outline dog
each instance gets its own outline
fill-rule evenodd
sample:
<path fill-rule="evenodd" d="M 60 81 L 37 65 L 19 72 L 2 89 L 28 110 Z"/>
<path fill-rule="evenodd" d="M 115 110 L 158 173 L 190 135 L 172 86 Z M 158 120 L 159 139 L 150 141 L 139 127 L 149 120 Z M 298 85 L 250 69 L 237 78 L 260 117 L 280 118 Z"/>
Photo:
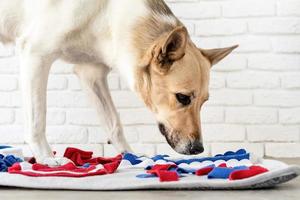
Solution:
<path fill-rule="evenodd" d="M 200 117 L 199 113 L 202 106 L 209 97 L 209 77 L 211 67 L 233 51 L 238 46 L 216 49 L 203 49 L 197 48 L 191 39 L 185 26 L 175 16 L 163 0 L 82 0 L 78 1 L 62 0 L 0 0 L 0 42 L 5 43 L 14 43 L 20 56 L 20 81 L 24 113 L 25 140 L 29 145 L 37 162 L 49 165 L 61 165 L 69 161 L 64 158 L 58 158 L 54 156 L 45 135 L 46 117 L 46 106 L 47 80 L 52 63 L 58 59 L 75 64 L 74 70 L 86 90 L 93 101 L 102 123 L 109 134 L 109 142 L 113 144 L 118 152 L 133 152 L 124 137 L 122 126 L 117 112 L 110 95 L 106 78 L 111 69 L 116 68 L 128 83 L 130 89 L 138 93 L 146 105 L 154 114 L 158 123 L 158 128 L 170 146 L 179 153 L 188 155 L 200 153 L 204 151 L 201 133 Z"/>

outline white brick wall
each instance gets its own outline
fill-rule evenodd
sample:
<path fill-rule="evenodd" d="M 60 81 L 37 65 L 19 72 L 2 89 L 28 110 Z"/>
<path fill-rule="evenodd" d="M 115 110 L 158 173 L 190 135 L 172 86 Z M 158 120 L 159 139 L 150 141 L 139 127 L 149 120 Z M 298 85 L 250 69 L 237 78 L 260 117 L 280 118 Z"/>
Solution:
<path fill-rule="evenodd" d="M 240 44 L 240 48 L 214 68 L 211 77 L 211 98 L 203 108 L 201 113 L 206 151 L 204 155 L 214 154 L 230 149 L 244 147 L 260 155 L 279 157 L 300 157 L 300 0 L 168 0 L 168 3 L 176 15 L 186 24 L 193 39 L 198 46 L 204 48 L 213 48 L 236 44 Z M 48 105 L 49 111 L 47 117 L 48 125 L 46 134 L 55 150 L 62 151 L 65 147 L 70 145 L 89 150 L 93 150 L 99 155 L 114 155 L 115 151 L 111 145 L 106 144 L 106 134 L 99 125 L 96 115 L 72 70 L 73 66 L 59 61 L 54 64 L 49 82 Z M 136 95 L 131 93 L 124 82 L 114 71 L 109 77 L 109 83 L 113 98 L 123 123 L 126 136 L 135 151 L 146 154 L 163 153 L 168 153 L 176 155 L 166 143 L 158 131 L 152 114 L 143 105 Z M 19 66 L 17 57 L 14 52 L 14 48 L 0 46 L 0 143 L 6 143 L 24 147 L 26 154 L 30 154 L 28 147 L 24 143 L 22 136 L 22 120 L 18 79 Z"/>

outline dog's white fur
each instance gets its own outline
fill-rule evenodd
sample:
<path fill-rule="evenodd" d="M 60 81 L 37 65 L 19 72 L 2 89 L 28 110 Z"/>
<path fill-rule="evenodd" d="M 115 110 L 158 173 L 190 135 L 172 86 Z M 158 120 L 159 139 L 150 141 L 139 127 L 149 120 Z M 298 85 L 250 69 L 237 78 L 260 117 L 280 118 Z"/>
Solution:
<path fill-rule="evenodd" d="M 134 68 L 137 64 L 137 55 L 131 49 L 130 38 L 133 26 L 139 17 L 147 16 L 150 12 L 146 6 L 144 0 L 62 0 L 0 0 L 0 40 L 4 43 L 15 42 L 20 56 L 21 85 L 23 96 L 26 141 L 30 146 L 33 154 L 39 162 L 51 165 L 61 165 L 67 160 L 55 158 L 45 136 L 46 116 L 46 99 L 47 81 L 51 64 L 59 58 L 78 65 L 74 70 L 94 101 L 98 112 L 110 136 L 111 141 L 119 152 L 132 151 L 124 138 L 121 123 L 110 96 L 106 80 L 107 73 L 113 68 L 117 68 L 127 81 L 132 89 L 134 88 Z M 161 16 L 161 20 L 172 23 L 176 20 L 171 16 Z"/>

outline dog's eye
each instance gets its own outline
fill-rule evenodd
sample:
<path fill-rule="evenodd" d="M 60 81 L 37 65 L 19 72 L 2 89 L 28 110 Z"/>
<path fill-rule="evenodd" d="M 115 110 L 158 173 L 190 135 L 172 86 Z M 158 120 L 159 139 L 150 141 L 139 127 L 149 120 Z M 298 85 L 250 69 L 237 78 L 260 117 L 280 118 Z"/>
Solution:
<path fill-rule="evenodd" d="M 182 105 L 186 106 L 190 104 L 191 102 L 191 97 L 190 96 L 179 93 L 177 93 L 176 96 L 177 101 L 181 103 Z"/>

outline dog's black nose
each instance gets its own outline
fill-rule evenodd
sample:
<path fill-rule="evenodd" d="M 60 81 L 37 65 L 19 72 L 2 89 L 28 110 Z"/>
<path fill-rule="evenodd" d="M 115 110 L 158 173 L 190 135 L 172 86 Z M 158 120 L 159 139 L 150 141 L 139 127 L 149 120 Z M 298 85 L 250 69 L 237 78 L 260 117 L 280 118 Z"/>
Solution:
<path fill-rule="evenodd" d="M 203 144 L 197 141 L 195 143 L 194 141 L 191 145 L 190 150 L 190 154 L 191 154 L 193 155 L 202 153 L 204 150 Z"/>

